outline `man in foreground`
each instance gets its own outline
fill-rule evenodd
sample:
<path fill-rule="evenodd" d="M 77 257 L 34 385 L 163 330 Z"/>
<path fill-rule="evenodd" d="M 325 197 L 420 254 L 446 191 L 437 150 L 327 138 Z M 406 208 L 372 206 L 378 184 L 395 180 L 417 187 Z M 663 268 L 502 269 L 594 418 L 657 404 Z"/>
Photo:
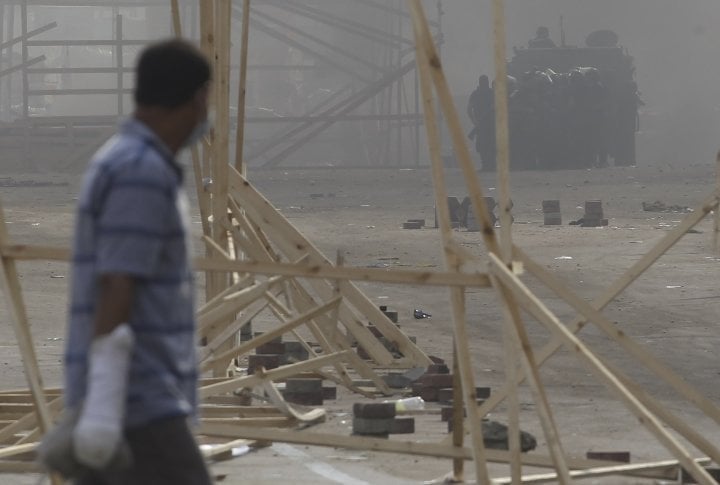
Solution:
<path fill-rule="evenodd" d="M 180 149 L 196 142 L 206 130 L 210 66 L 201 53 L 188 43 L 173 39 L 150 46 L 141 54 L 137 68 L 134 114 L 93 158 L 85 177 L 79 199 L 73 255 L 73 271 L 68 341 L 65 358 L 66 373 L 65 400 L 68 416 L 74 416 L 69 449 L 77 483 L 84 485 L 145 484 L 204 485 L 212 482 L 187 423 L 196 411 L 197 367 L 195 357 L 194 278 L 189 265 L 187 201 L 182 186 L 183 173 L 175 158 Z M 47 438 L 44 463 L 52 465 L 57 450 Z"/>

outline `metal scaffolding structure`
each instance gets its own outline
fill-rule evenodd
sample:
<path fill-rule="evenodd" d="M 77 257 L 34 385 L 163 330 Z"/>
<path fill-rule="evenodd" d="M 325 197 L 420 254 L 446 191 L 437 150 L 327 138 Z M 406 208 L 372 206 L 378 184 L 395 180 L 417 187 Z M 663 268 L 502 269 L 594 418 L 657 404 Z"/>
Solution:
<path fill-rule="evenodd" d="M 262 0 L 254 3 L 250 14 L 251 44 L 264 46 L 253 51 L 249 64 L 246 162 L 255 168 L 330 166 L 339 167 L 406 167 L 420 165 L 422 113 L 409 16 L 401 0 L 330 0 L 308 4 L 286 0 Z M 150 40 L 170 35 L 170 21 L 163 2 L 156 0 L 11 0 L 0 5 L 0 118 L 3 134 L 24 136 L 25 159 L 32 158 L 32 145 L 51 135 L 66 137 L 62 146 L 71 148 L 78 159 L 86 156 L 129 110 L 133 54 Z M 108 25 L 93 37 L 69 25 L 72 12 L 90 12 Z M 181 12 L 188 36 L 196 39 L 199 21 L 196 2 L 181 2 Z M 143 17 L 148 25 L 160 26 L 144 37 L 126 28 L 128 14 Z M 233 32 L 238 32 L 243 13 L 240 4 L 232 10 Z M 438 21 L 432 24 L 437 42 L 442 40 L 440 19 L 442 12 L 438 2 Z M 88 50 L 96 54 L 99 64 L 93 66 Z M 237 83 L 237 66 L 232 65 L 232 82 Z M 154 17 L 149 11 L 162 11 Z"/>

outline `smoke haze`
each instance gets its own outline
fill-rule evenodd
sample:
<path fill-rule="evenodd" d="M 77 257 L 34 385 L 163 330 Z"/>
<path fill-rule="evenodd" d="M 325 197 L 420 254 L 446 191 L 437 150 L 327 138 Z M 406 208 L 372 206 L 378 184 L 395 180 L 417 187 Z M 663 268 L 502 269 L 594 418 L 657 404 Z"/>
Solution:
<path fill-rule="evenodd" d="M 600 29 L 611 29 L 619 35 L 621 43 L 635 59 L 638 85 L 647 106 L 641 112 L 641 132 L 638 137 L 639 163 L 677 164 L 713 160 L 720 143 L 717 136 L 720 129 L 720 34 L 720 3 L 715 0 L 693 0 L 680 2 L 673 0 L 510 0 L 506 1 L 508 59 L 512 54 L 512 46 L 525 46 L 540 24 L 548 27 L 554 40 L 560 44 L 560 17 L 563 15 L 567 45 L 583 46 L 589 32 Z M 444 3 L 443 27 L 446 43 L 442 53 L 450 81 L 457 93 L 472 91 L 479 74 L 493 72 L 492 44 L 493 38 L 491 1 L 487 0 L 455 0 Z M 434 14 L 434 6 L 428 5 L 428 12 Z"/>

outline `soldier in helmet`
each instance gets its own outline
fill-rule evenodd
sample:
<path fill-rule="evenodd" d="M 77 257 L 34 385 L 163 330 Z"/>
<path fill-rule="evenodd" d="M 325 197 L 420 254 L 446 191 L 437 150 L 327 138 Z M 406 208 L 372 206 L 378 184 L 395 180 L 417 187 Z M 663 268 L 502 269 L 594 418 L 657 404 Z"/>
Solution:
<path fill-rule="evenodd" d="M 529 41 L 528 48 L 555 48 L 556 44 L 550 37 L 549 28 L 542 26 L 537 29 L 535 38 Z"/>

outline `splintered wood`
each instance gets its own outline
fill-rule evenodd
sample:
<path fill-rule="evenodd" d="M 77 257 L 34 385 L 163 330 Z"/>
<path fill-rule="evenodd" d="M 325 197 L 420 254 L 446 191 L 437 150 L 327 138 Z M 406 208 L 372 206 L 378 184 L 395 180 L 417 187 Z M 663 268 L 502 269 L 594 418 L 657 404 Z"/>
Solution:
<path fill-rule="evenodd" d="M 588 323 L 597 326 L 640 367 L 646 368 L 714 422 L 720 424 L 720 408 L 606 318 L 601 311 L 708 214 L 715 211 L 714 250 L 717 246 L 720 167 L 717 190 L 591 303 L 583 300 L 512 242 L 505 76 L 498 78 L 497 120 L 502 236 L 497 238 L 485 201 L 421 1 L 407 0 L 415 37 L 417 62 L 445 269 L 440 272 L 377 270 L 344 266 L 341 258 L 334 264 L 305 237 L 249 182 L 243 157 L 243 122 L 238 126 L 235 162 L 230 164 L 229 81 L 232 0 L 200 1 L 200 45 L 214 62 L 216 88 L 213 100 L 219 115 L 216 131 L 192 154 L 206 256 L 195 260 L 196 270 L 205 272 L 206 301 L 198 310 L 199 364 L 206 377 L 200 383 L 201 442 L 207 459 L 230 458 L 233 447 L 260 447 L 273 441 L 448 458 L 453 461 L 453 480 L 464 480 L 463 460 L 472 460 L 478 484 L 570 482 L 575 479 L 616 475 L 674 480 L 681 467 L 702 485 L 715 483 L 704 467 L 712 462 L 720 463 L 720 449 L 622 372 L 596 355 L 578 333 Z M 391 394 L 379 370 L 429 366 L 431 360 L 355 285 L 354 280 L 447 287 L 453 315 L 456 412 L 465 407 L 468 416 L 456 413 L 454 432 L 440 443 L 388 440 L 284 430 L 325 420 L 324 409 L 299 410 L 285 402 L 277 384 L 309 372 L 366 396 Z M 604 461 L 577 459 L 567 454 L 538 370 L 563 346 L 581 360 L 674 458 L 670 460 L 620 465 Z M 1 281 L 30 389 L 0 392 L 0 472 L 38 471 L 31 459 L 38 440 L 62 408 L 61 389 L 43 389 L 15 267 L 15 260 L 68 260 L 68 249 L 14 244 L 8 238 L 3 218 L 0 222 Z M 506 384 L 478 406 L 468 342 L 465 296 L 467 288 L 488 288 L 496 293 L 504 315 Z M 435 107 L 438 105 L 446 122 L 488 253 L 483 259 L 472 256 L 457 243 L 451 230 Z M 547 454 L 519 452 L 517 390 L 527 379 L 548 450 Z M 480 420 L 507 399 L 510 435 L 508 451 L 485 449 Z M 527 287 L 521 267 L 575 310 L 578 317 L 567 326 Z M 275 365 L 252 365 L 258 349 L 272 345 L 286 335 L 305 353 L 305 358 L 292 357 Z M 250 0 L 244 0 L 238 113 L 244 113 Z M 545 326 L 550 343 L 537 349 L 530 343 L 521 309 Z M 494 0 L 497 65 L 504 66 L 504 1 Z M 490 462 L 507 464 L 510 477 L 490 477 Z M 182 34 L 177 0 L 171 3 L 175 35 Z M 549 472 L 523 475 L 522 466 L 549 468 Z M 263 333 L 253 334 L 249 326 L 263 315 Z M 355 385 L 355 375 L 373 383 L 373 387 Z M 707 455 L 694 458 L 685 443 Z M 354 346 L 361 348 L 367 359 L 361 358 Z M 260 398 L 263 404 L 251 404 L 253 398 Z"/>

